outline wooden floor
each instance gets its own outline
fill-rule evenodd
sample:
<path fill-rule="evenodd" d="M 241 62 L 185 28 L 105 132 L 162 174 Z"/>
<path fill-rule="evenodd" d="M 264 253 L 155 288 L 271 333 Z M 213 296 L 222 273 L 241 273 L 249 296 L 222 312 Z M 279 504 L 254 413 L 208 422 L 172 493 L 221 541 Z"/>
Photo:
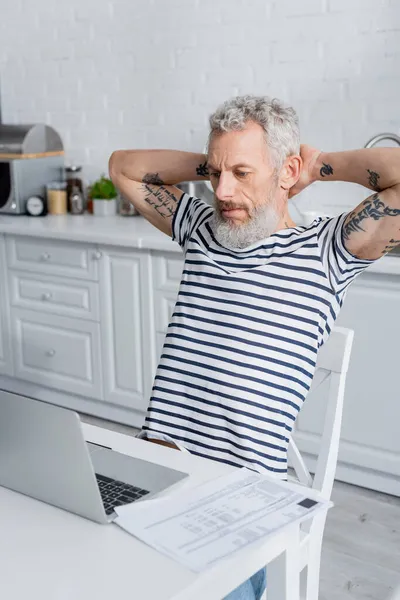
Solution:
<path fill-rule="evenodd" d="M 335 506 L 329 511 L 324 538 L 321 569 L 320 600 L 389 600 L 395 588 L 400 585 L 400 498 L 387 495 L 342 483 L 336 481 L 332 497 Z"/>
<path fill-rule="evenodd" d="M 393 591 L 400 585 L 400 498 L 390 496 L 336 481 L 332 497 L 335 506 L 329 512 L 325 531 L 322 556 L 320 591 L 320 600 L 392 600 Z M 111 428 L 132 435 L 136 433 L 134 429 L 82 415 L 82 420 L 93 424 Z M 396 600 L 400 600 L 400 592 L 396 596 Z"/>

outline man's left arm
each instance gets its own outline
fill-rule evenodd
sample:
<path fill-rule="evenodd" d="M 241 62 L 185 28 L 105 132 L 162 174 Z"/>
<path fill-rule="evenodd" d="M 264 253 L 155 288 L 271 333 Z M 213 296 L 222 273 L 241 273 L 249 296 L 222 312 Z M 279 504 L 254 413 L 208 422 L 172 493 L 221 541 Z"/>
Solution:
<path fill-rule="evenodd" d="M 375 193 L 362 202 L 352 211 L 348 215 L 343 226 L 343 242 L 348 251 L 360 259 L 374 260 L 385 254 L 395 247 L 400 244 L 400 148 L 371 148 L 339 152 L 327 153 L 321 152 L 314 164 L 311 177 L 313 181 L 344 181 L 357 183 L 373 190 Z"/>

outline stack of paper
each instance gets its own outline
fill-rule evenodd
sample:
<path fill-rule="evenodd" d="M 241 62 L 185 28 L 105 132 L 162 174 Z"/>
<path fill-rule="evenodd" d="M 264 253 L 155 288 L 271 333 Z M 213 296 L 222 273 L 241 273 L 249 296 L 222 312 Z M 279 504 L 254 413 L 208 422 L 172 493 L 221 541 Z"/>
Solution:
<path fill-rule="evenodd" d="M 115 522 L 127 531 L 159 551 L 171 557 L 196 572 L 200 572 L 218 560 L 228 556 L 237 550 L 261 540 L 273 532 L 291 523 L 304 520 L 315 514 L 319 510 L 329 508 L 333 503 L 318 502 L 307 497 L 307 488 L 303 494 L 295 491 L 283 482 L 276 481 L 244 468 L 236 470 L 230 474 L 178 494 L 133 503 L 116 509 L 118 516 Z"/>

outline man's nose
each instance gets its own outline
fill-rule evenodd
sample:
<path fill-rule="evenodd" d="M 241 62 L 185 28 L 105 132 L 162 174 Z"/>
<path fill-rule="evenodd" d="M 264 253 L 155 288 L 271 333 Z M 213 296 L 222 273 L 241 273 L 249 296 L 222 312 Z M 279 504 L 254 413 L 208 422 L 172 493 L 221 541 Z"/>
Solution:
<path fill-rule="evenodd" d="M 221 201 L 227 200 L 231 199 L 234 195 L 235 189 L 235 182 L 232 174 L 228 173 L 221 173 L 219 179 L 217 188 L 215 192 L 217 199 Z"/>

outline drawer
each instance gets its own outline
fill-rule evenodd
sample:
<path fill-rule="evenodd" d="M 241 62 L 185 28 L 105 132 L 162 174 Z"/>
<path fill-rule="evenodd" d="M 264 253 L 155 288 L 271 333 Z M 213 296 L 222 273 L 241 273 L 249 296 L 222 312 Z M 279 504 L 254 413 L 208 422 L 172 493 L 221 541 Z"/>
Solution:
<path fill-rule="evenodd" d="M 177 291 L 179 290 L 169 292 L 165 291 L 161 292 L 156 290 L 154 293 L 154 305 L 155 327 L 156 331 L 161 332 L 166 332 L 172 316 L 177 298 Z"/>
<path fill-rule="evenodd" d="M 153 257 L 153 286 L 155 290 L 170 290 L 178 292 L 181 279 L 184 261 L 181 255 L 169 255 L 163 256 L 157 255 Z"/>
<path fill-rule="evenodd" d="M 11 308 L 11 323 L 14 341 L 15 377 L 41 385 L 88 397 L 102 399 L 102 391 L 100 355 L 100 324 L 26 310 Z"/>
<path fill-rule="evenodd" d="M 98 284 L 93 282 L 75 280 L 37 274 L 9 270 L 9 285 L 11 305 L 17 307 L 43 311 L 49 314 L 54 314 L 99 321 L 99 305 Z"/>
<path fill-rule="evenodd" d="M 56 240 L 36 239 L 16 236 L 7 238 L 7 261 L 10 268 L 74 278 L 93 280 L 98 281 L 98 261 L 100 254 L 94 246 L 72 242 L 63 242 Z"/>

